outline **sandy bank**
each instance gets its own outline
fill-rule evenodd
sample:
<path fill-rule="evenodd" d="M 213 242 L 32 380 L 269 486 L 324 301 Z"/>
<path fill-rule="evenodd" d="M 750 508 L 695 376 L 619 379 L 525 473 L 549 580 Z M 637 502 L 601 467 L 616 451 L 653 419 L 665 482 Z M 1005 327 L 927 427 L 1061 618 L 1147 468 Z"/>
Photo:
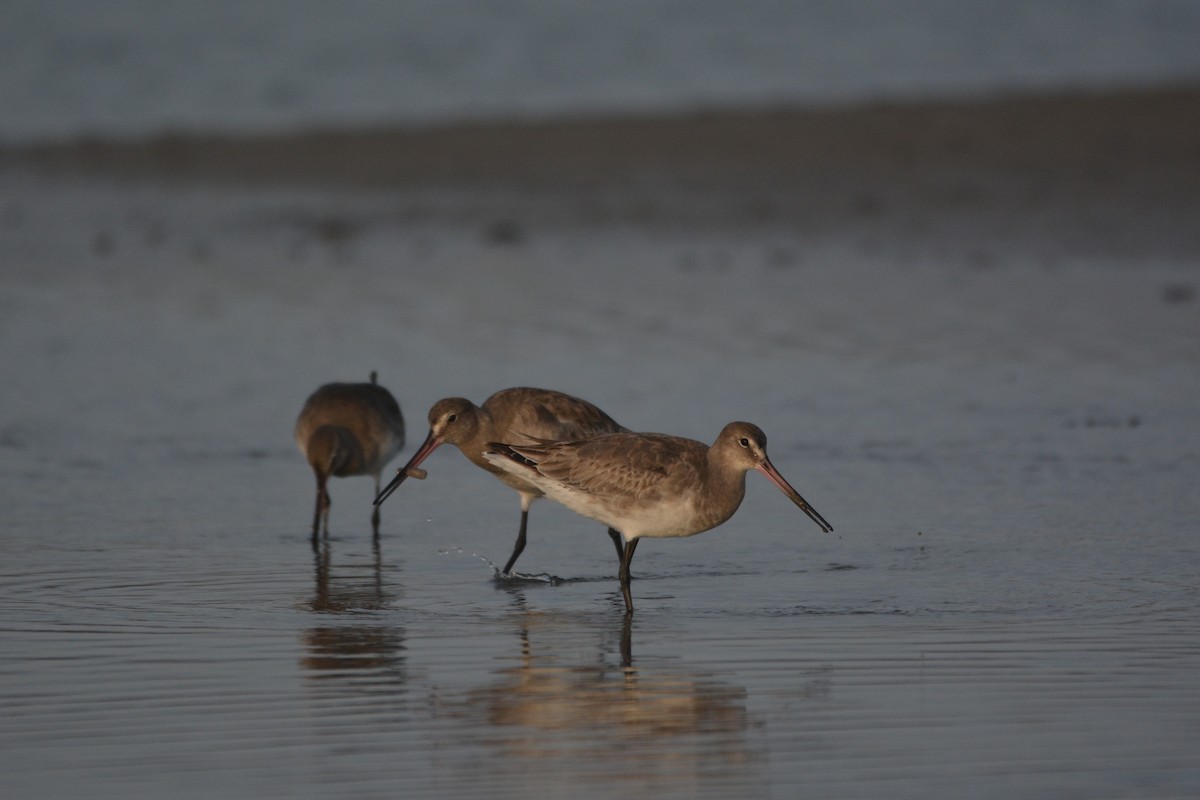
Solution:
<path fill-rule="evenodd" d="M 416 181 L 540 181 L 569 179 L 599 181 L 648 172 L 696 179 L 754 177 L 839 170 L 900 172 L 931 167 L 983 168 L 1087 173 L 1102 181 L 1133 170 L 1155 169 L 1167 164 L 1195 175 L 1200 168 L 1200 87 L 1079 93 L 817 109 L 750 109 L 661 116 L 610 116 L 522 122 L 476 122 L 417 128 L 312 131 L 255 136 L 209 136 L 178 133 L 131 141 L 92 139 L 0 150 L 3 160 L 63 169 L 200 178 L 351 183 L 383 185 Z"/>

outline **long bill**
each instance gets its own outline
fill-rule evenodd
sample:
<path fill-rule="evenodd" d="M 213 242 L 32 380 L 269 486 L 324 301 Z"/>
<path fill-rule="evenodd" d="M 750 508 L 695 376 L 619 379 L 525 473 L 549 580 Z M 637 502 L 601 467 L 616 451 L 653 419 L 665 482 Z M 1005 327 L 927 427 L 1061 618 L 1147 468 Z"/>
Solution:
<path fill-rule="evenodd" d="M 424 442 L 405 466 L 398 469 L 394 478 L 380 491 L 373 504 L 378 507 L 394 492 L 411 472 L 443 442 L 431 430 Z"/>
<path fill-rule="evenodd" d="M 776 469 L 769 460 L 765 460 L 755 468 L 767 477 L 790 499 L 802 510 L 825 532 L 832 532 L 833 528 L 783 477 Z"/>

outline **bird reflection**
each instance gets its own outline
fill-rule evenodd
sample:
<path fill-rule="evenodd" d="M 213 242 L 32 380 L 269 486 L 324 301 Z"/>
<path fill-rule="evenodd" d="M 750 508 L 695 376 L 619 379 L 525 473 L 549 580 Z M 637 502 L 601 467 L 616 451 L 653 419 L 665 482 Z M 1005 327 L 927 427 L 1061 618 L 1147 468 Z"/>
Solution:
<path fill-rule="evenodd" d="M 372 611 L 384 608 L 398 596 L 397 592 L 385 587 L 383 576 L 384 571 L 380 541 L 376 536 L 372 542 L 372 558 L 370 563 L 347 566 L 344 574 L 331 579 L 331 548 L 328 540 L 314 551 L 315 592 L 308 605 L 311 611 L 325 613 L 339 613 L 359 611 Z"/>
<path fill-rule="evenodd" d="M 467 692 L 461 700 L 442 698 L 438 712 L 486 731 L 486 741 L 502 749 L 505 763 L 582 758 L 605 783 L 617 777 L 649 786 L 664 780 L 677 787 L 681 781 L 747 780 L 761 754 L 748 744 L 745 733 L 751 726 L 744 689 L 709 676 L 679 668 L 674 660 L 667 666 L 637 667 L 633 655 L 634 621 L 627 615 L 616 630 L 617 653 L 613 653 L 614 629 L 599 631 L 599 657 L 586 663 L 567 660 L 566 654 L 578 653 L 579 635 L 594 639 L 597 629 L 575 620 L 522 611 L 519 626 L 520 653 L 518 665 L 496 671 L 491 684 Z"/>
<path fill-rule="evenodd" d="M 314 677 L 337 677 L 352 678 L 369 683 L 405 681 L 404 631 L 395 625 L 351 623 L 364 613 L 386 608 L 399 597 L 398 591 L 386 583 L 379 540 L 375 538 L 370 563 L 348 564 L 339 571 L 333 569 L 330 545 L 327 540 L 314 556 L 315 591 L 307 606 L 311 611 L 327 616 L 327 624 L 316 625 L 303 632 L 306 654 L 301 659 L 301 666 L 315 673 Z"/>

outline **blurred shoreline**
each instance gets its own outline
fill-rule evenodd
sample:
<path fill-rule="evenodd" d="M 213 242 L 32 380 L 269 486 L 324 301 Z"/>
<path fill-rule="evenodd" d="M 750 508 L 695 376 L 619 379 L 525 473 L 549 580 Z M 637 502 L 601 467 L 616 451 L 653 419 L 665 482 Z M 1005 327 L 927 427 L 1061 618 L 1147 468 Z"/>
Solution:
<path fill-rule="evenodd" d="M 525 226 L 636 224 L 660 231 L 673 228 L 718 230 L 772 227 L 809 238 L 843 230 L 866 247 L 938 252 L 984 266 L 1021 253 L 1040 261 L 1072 259 L 1194 263 L 1200 249 L 1200 86 L 1102 92 L 1079 92 L 822 108 L 722 110 L 682 114 L 575 117 L 549 121 L 472 123 L 248 136 L 167 135 L 129 140 L 86 138 L 66 143 L 0 148 L 0 170 L 34 188 L 45 178 L 123 183 L 205 185 L 239 193 L 309 188 L 342 192 L 401 192 L 407 213 L 423 219 L 470 214 L 502 241 L 518 237 Z M 360 228 L 369 221 L 343 211 L 319 225 L 335 233 Z"/>
<path fill-rule="evenodd" d="M 1200 176 L 1200 85 L 1165 88 L 1059 92 L 974 99 L 888 102 L 832 107 L 711 110 L 685 113 L 578 116 L 547 120 L 471 122 L 413 127 L 399 126 L 343 130 L 321 129 L 258 135 L 207 135 L 178 132 L 131 139 L 83 137 L 68 141 L 0 147 L 0 164 L 112 177 L 382 187 L 418 184 L 507 183 L 530 186 L 609 183 L 655 176 L 694 184 L 743 185 L 831 173 L 868 174 L 881 179 L 925 169 L 980 170 L 1086 176 L 1101 184 L 1160 169 L 1188 184 Z"/>

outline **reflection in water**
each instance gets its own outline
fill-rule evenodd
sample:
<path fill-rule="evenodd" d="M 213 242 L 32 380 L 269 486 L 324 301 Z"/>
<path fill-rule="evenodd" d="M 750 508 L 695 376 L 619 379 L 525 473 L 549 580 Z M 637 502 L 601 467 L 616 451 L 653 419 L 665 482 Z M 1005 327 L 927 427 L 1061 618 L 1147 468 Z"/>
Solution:
<path fill-rule="evenodd" d="M 358 564 L 356 570 L 331 579 L 331 551 L 329 541 L 324 541 L 314 554 L 315 593 L 308 606 L 314 612 L 334 613 L 372 611 L 381 609 L 397 597 L 397 593 L 386 588 L 383 579 L 383 568 L 380 542 L 377 536 L 373 541 L 372 550 L 373 560 L 365 567 Z"/>
<path fill-rule="evenodd" d="M 307 606 L 312 612 L 329 616 L 328 623 L 309 628 L 302 633 L 306 654 L 301 660 L 301 666 L 316 673 L 313 677 L 355 679 L 357 684 L 404 683 L 406 679 L 404 664 L 404 632 L 391 624 L 342 624 L 347 617 L 355 619 L 367 612 L 383 610 L 399 596 L 397 589 L 385 585 L 380 545 L 377 537 L 373 543 L 373 558 L 369 564 L 346 568 L 343 574 L 334 573 L 329 542 L 325 541 L 314 555 L 315 591 Z"/>
<path fill-rule="evenodd" d="M 584 622 L 522 611 L 519 620 L 520 656 L 518 666 L 497 670 L 490 685 L 468 691 L 461 700 L 443 701 L 437 711 L 473 727 L 497 753 L 505 768 L 519 773 L 557 771 L 607 784 L 615 779 L 635 784 L 640 788 L 706 786 L 706 792 L 729 782 L 744 786 L 753 779 L 753 765 L 763 757 L 745 741 L 750 724 L 744 689 L 705 675 L 690 672 L 675 665 L 637 668 L 632 653 L 633 620 L 627 617 L 619 622 L 619 666 L 608 656 L 612 647 L 612 631 L 600 631 L 600 656 L 585 663 L 564 663 L 567 653 L 577 653 L 581 634 L 593 649 L 596 629 Z"/>
<path fill-rule="evenodd" d="M 399 670 L 402 664 L 403 636 L 398 629 L 387 627 L 348 626 L 344 627 L 316 627 L 306 631 L 304 639 L 309 653 L 301 662 L 306 669 L 321 671 L 352 671 Z"/>

